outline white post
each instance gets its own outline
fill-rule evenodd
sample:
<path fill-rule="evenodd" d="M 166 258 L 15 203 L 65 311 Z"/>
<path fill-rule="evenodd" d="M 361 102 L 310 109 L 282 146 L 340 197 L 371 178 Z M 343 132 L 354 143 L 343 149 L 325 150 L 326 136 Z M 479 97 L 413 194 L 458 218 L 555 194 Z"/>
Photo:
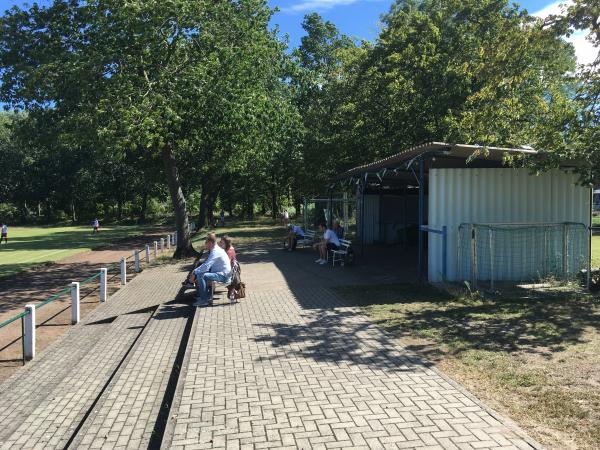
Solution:
<path fill-rule="evenodd" d="M 149 264 L 150 262 L 150 247 L 151 246 L 147 245 L 145 247 L 145 260 L 146 264 Z"/>
<path fill-rule="evenodd" d="M 71 320 L 72 324 L 77 324 L 80 320 L 80 286 L 78 282 L 71 282 Z"/>
<path fill-rule="evenodd" d="M 156 241 L 153 242 L 154 248 L 154 258 L 157 258 L 158 254 L 158 242 Z"/>
<path fill-rule="evenodd" d="M 141 272 L 140 261 L 139 251 L 135 249 L 134 254 L 134 262 L 135 272 L 137 273 Z"/>
<path fill-rule="evenodd" d="M 171 235 L 167 235 L 166 239 L 167 243 L 167 249 L 170 249 L 171 247 Z"/>
<path fill-rule="evenodd" d="M 24 346 L 23 350 L 24 352 L 24 360 L 32 360 L 35 356 L 35 343 L 36 339 L 35 334 L 36 331 L 35 326 L 35 305 L 29 304 L 25 306 L 25 310 L 29 314 L 23 317 L 24 323 L 24 336 L 23 334 Z"/>
<path fill-rule="evenodd" d="M 164 238 L 161 238 L 160 244 L 160 248 L 161 254 L 165 252 L 164 251 L 165 242 Z"/>
<path fill-rule="evenodd" d="M 104 303 L 107 299 L 107 268 L 101 268 L 100 271 L 100 301 Z"/>
<path fill-rule="evenodd" d="M 127 280 L 126 267 L 126 258 L 124 257 L 122 257 L 120 261 L 120 267 L 121 285 L 126 285 Z"/>

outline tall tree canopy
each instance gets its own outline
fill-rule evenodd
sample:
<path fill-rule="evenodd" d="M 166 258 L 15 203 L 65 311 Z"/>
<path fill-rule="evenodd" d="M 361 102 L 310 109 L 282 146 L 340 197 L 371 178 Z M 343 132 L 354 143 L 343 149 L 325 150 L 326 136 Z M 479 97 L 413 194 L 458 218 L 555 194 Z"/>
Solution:
<path fill-rule="evenodd" d="M 195 166 L 194 176 L 210 178 L 217 167 L 226 167 L 233 160 L 247 160 L 257 141 L 252 139 L 260 134 L 260 147 L 273 150 L 272 138 L 279 139 L 281 131 L 265 125 L 267 117 L 282 125 L 292 116 L 275 96 L 280 95 L 284 68 L 283 46 L 268 29 L 271 11 L 263 0 L 223 1 L 165 0 L 94 0 L 80 1 L 57 0 L 46 9 L 35 5 L 28 10 L 12 9 L 1 19 L 0 62 L 3 68 L 0 98 L 16 109 L 27 110 L 33 121 L 51 124 L 53 132 L 46 140 L 52 148 L 60 147 L 82 159 L 83 152 L 104 152 L 107 159 L 130 162 L 137 157 L 154 160 L 160 157 L 174 208 L 179 239 L 177 253 L 183 255 L 193 252 L 188 234 L 187 209 L 179 165 Z M 127 180 L 144 174 L 137 173 L 138 164 L 126 164 L 134 173 L 124 175 Z"/>

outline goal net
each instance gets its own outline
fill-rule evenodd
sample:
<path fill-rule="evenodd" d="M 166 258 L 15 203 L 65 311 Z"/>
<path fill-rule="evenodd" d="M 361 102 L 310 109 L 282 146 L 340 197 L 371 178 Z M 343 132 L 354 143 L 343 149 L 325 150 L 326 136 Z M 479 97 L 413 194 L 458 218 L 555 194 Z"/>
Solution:
<path fill-rule="evenodd" d="M 458 259 L 457 263 L 460 279 L 469 280 L 475 285 L 478 281 L 486 281 L 492 284 L 496 281 L 529 281 L 553 278 L 560 280 L 573 279 L 581 270 L 586 268 L 589 255 L 588 239 L 586 225 L 579 223 L 545 223 L 541 224 L 463 224 L 459 226 Z"/>

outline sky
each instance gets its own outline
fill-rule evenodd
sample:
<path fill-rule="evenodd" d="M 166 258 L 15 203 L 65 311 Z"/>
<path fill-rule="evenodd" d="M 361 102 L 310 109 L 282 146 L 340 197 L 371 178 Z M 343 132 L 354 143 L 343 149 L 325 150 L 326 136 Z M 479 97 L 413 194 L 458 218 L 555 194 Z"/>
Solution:
<path fill-rule="evenodd" d="M 273 19 L 273 24 L 278 26 L 282 35 L 286 33 L 289 37 L 289 43 L 292 48 L 299 45 L 303 32 L 301 24 L 305 14 L 315 11 L 322 15 L 325 19 L 334 23 L 342 33 L 359 39 L 376 40 L 380 26 L 380 18 L 382 14 L 388 11 L 393 0 L 268 0 L 270 6 L 279 8 Z M 516 2 L 530 13 L 541 17 L 560 12 L 559 4 L 570 0 L 522 0 Z M 591 62 L 596 54 L 596 50 L 585 38 L 584 33 L 579 33 L 569 39 L 575 46 L 578 62 L 583 63 Z M 22 6 L 26 3 L 32 4 L 33 0 L 0 0 L 0 9 L 4 10 L 13 5 Z M 48 4 L 51 0 L 36 0 L 41 4 Z"/>

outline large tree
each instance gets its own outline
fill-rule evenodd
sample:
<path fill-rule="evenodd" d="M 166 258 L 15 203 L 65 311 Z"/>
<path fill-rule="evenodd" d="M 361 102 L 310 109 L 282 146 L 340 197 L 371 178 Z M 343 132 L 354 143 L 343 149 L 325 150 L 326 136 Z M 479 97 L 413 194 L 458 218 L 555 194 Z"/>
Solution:
<path fill-rule="evenodd" d="M 93 148 L 108 158 L 119 161 L 135 159 L 135 155 L 154 160 L 160 158 L 173 205 L 179 239 L 176 257 L 193 253 L 187 225 L 187 209 L 179 165 L 202 165 L 203 161 L 213 159 L 208 153 L 222 154 L 229 151 L 227 162 L 248 125 L 254 121 L 256 100 L 266 96 L 278 68 L 274 63 L 283 49 L 268 28 L 271 11 L 263 0 L 222 1 L 182 0 L 95 0 L 79 1 L 55 0 L 51 7 L 43 8 L 36 5 L 27 10 L 12 9 L 1 19 L 0 62 L 2 68 L 1 99 L 15 108 L 27 110 L 31 118 L 53 124 L 57 131 L 52 138 L 74 153 L 81 148 Z M 235 134 L 235 139 L 227 139 L 227 133 Z M 225 145 L 214 136 L 223 136 Z"/>

